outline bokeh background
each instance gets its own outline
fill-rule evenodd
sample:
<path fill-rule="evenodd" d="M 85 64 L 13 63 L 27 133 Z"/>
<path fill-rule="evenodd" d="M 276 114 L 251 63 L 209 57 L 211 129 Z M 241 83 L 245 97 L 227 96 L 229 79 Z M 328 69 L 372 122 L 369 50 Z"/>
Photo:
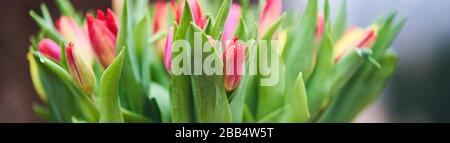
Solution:
<path fill-rule="evenodd" d="M 450 18 L 449 0 L 434 0 L 430 1 L 422 0 L 348 0 L 349 23 L 360 26 L 367 26 L 376 18 L 387 14 L 393 11 L 399 12 L 399 16 L 405 16 L 409 18 L 407 23 L 397 39 L 392 45 L 399 55 L 400 59 L 397 72 L 381 97 L 361 114 L 355 122 L 450 122 Z M 40 3 L 46 3 L 52 13 L 53 18 L 58 17 L 58 10 L 52 0 L 4 0 L 0 6 L 0 122 L 41 122 L 33 112 L 31 106 L 33 102 L 39 102 L 30 79 L 26 54 L 29 43 L 29 37 L 39 31 L 37 26 L 28 14 L 30 9 L 39 10 Z M 104 9 L 109 6 L 109 0 L 71 0 L 78 10 L 85 11 L 96 8 Z M 301 11 L 306 0 L 283 0 L 285 10 L 296 10 Z M 341 0 L 331 0 L 332 11 L 337 11 Z"/>

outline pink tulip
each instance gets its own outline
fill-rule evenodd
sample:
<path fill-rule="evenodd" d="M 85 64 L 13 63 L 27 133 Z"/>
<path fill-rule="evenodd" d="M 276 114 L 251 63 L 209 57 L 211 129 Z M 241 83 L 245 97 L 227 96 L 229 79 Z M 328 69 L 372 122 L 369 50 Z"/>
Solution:
<path fill-rule="evenodd" d="M 83 54 L 74 49 L 76 48 L 73 43 L 69 43 L 69 44 L 66 48 L 66 57 L 69 70 L 72 76 L 72 77 L 79 87 L 89 95 L 91 95 L 95 86 L 96 80 L 96 79 L 91 66 L 81 54 Z"/>
<path fill-rule="evenodd" d="M 43 39 L 39 42 L 38 49 L 39 47 L 39 52 L 45 56 L 55 61 L 59 62 L 60 60 L 60 50 L 61 50 L 59 46 L 55 42 L 50 39 Z"/>
<path fill-rule="evenodd" d="M 172 47 L 173 37 L 174 29 L 172 26 L 169 31 L 168 35 L 166 39 L 165 47 L 164 52 L 164 63 L 166 70 L 170 73 L 171 73 L 172 67 L 171 68 L 172 64 Z"/>
<path fill-rule="evenodd" d="M 239 43 L 237 37 L 235 37 L 225 50 L 223 54 L 223 59 L 225 70 L 224 86 L 227 92 L 229 92 L 233 90 L 239 85 L 241 78 L 244 73 L 245 65 L 245 54 L 246 48 L 244 44 L 243 43 Z"/>
<path fill-rule="evenodd" d="M 267 0 L 260 16 L 259 23 L 259 31 L 258 33 L 259 37 L 262 37 L 265 33 L 274 23 L 281 15 L 282 13 L 282 1 L 280 0 Z"/>
<path fill-rule="evenodd" d="M 107 68 L 114 59 L 116 54 L 116 41 L 118 29 L 118 25 L 114 14 L 109 8 L 106 15 L 100 10 L 97 11 L 97 18 L 95 18 L 91 15 L 87 13 L 87 19 L 89 35 L 94 51 L 104 68 Z"/>
<path fill-rule="evenodd" d="M 93 63 L 94 58 L 94 54 L 92 48 L 87 32 L 84 31 L 71 17 L 63 16 L 61 17 L 56 22 L 56 26 L 58 30 L 67 41 L 74 43 L 75 44 L 77 48 L 76 49 L 81 51 L 87 60 L 88 62 Z"/>
<path fill-rule="evenodd" d="M 239 24 L 241 13 L 241 9 L 239 4 L 232 4 L 229 14 L 226 21 L 222 37 L 222 41 L 231 40 L 232 40 L 234 32 L 235 32 Z"/>
<path fill-rule="evenodd" d="M 201 6 L 198 0 L 188 0 L 189 4 L 191 8 L 191 13 L 192 11 L 194 21 L 196 25 L 204 29 L 204 26 L 206 22 L 206 16 L 203 14 Z M 176 19 L 177 23 L 180 23 L 181 17 L 183 13 L 185 0 L 181 0 L 176 11 Z"/>

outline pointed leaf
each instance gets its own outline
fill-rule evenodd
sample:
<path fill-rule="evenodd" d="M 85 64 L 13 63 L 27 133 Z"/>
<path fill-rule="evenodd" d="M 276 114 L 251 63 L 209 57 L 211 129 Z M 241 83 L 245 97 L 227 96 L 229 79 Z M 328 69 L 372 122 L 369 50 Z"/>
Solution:
<path fill-rule="evenodd" d="M 119 98 L 119 93 L 118 93 L 120 77 L 122 72 L 122 67 L 124 59 L 124 54 L 122 50 L 110 66 L 106 69 L 101 78 L 100 84 L 101 94 L 99 99 L 100 105 L 100 122 L 123 122 L 123 116 L 121 112 L 121 108 Z"/>

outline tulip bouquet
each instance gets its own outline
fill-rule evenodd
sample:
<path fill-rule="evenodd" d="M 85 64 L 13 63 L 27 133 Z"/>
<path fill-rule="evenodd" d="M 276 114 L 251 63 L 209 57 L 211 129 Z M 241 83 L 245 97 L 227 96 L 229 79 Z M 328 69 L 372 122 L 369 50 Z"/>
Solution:
<path fill-rule="evenodd" d="M 405 19 L 395 20 L 395 13 L 379 19 L 367 28 L 363 28 L 347 25 L 346 3 L 342 0 L 342 5 L 335 18 L 331 18 L 329 0 L 324 0 L 324 7 L 318 5 L 318 0 L 309 0 L 302 13 L 292 12 L 282 13 L 282 0 L 261 0 L 257 6 L 246 0 L 235 2 L 231 0 L 211 1 L 201 0 L 157 1 L 151 4 L 146 0 L 112 0 L 112 9 L 92 11 L 85 14 L 77 13 L 68 0 L 56 0 L 62 16 L 55 21 L 50 15 L 45 5 L 41 5 L 41 14 L 30 11 L 31 16 L 41 28 L 39 34 L 32 37 L 28 57 L 33 84 L 42 102 L 33 105 L 33 109 L 43 119 L 50 122 L 226 122 L 350 122 L 370 103 L 382 92 L 385 85 L 395 70 L 397 57 L 389 48 L 391 44 L 405 23 Z"/>

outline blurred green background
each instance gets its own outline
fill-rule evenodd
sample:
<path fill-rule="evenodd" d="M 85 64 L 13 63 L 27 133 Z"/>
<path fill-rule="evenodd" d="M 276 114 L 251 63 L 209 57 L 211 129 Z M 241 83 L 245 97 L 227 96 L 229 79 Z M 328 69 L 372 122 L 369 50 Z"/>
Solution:
<path fill-rule="evenodd" d="M 400 16 L 408 16 L 408 22 L 393 45 L 400 57 L 399 66 L 395 75 L 382 96 L 363 113 L 355 122 L 450 122 L 450 73 L 450 36 L 450 17 L 446 15 L 450 13 L 449 0 L 434 0 L 430 1 L 420 0 L 348 0 L 349 24 L 365 27 L 378 17 L 393 11 L 398 11 Z M 26 55 L 29 43 L 29 38 L 32 34 L 36 34 L 38 30 L 37 26 L 28 15 L 30 9 L 38 10 L 41 3 L 46 3 L 52 13 L 53 17 L 58 17 L 57 8 L 52 0 L 4 0 L 0 7 L 0 122 L 41 122 L 32 111 L 31 104 L 38 101 L 31 82 Z M 83 11 L 95 8 L 104 9 L 109 6 L 109 0 L 72 0 L 76 8 Z M 301 11 L 306 0 L 283 0 L 285 10 L 294 10 Z M 337 10 L 341 0 L 331 0 L 333 12 Z"/>

